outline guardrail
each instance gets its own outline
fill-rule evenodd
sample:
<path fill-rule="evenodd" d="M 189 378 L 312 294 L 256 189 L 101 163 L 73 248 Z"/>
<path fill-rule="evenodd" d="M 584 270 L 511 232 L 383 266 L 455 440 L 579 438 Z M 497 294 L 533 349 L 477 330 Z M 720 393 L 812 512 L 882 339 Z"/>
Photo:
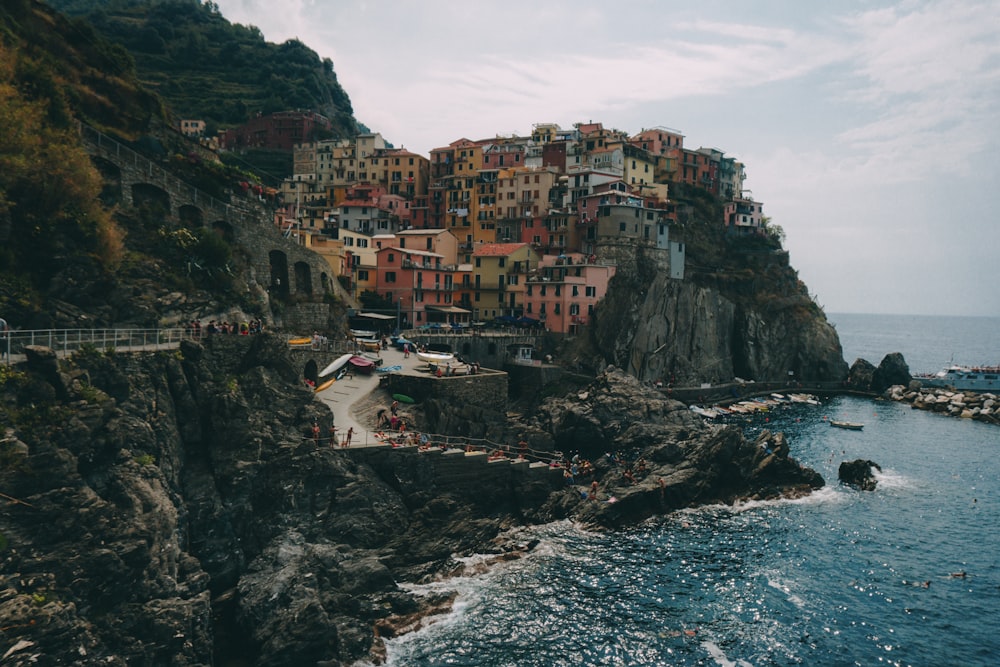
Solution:
<path fill-rule="evenodd" d="M 183 328 L 151 329 L 136 329 L 113 328 L 109 329 L 55 329 L 33 330 L 12 330 L 0 335 L 0 354 L 3 362 L 8 365 L 23 357 L 25 346 L 38 345 L 53 349 L 57 354 L 64 356 L 71 354 L 86 346 L 92 346 L 100 350 L 131 351 L 142 351 L 177 348 L 182 339 L 191 337 L 190 330 Z"/>

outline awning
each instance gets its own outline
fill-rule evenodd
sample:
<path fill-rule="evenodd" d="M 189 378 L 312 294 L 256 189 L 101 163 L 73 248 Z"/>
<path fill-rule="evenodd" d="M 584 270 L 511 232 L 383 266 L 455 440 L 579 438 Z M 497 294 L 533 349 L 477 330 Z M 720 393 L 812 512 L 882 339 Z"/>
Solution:
<path fill-rule="evenodd" d="M 470 314 L 472 311 L 454 306 L 436 306 L 428 305 L 424 308 L 429 311 L 458 314 Z"/>

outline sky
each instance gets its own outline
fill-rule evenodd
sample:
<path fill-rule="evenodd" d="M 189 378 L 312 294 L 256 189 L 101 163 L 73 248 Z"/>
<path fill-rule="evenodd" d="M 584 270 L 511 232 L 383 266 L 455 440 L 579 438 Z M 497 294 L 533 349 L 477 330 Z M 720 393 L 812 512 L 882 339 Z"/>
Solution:
<path fill-rule="evenodd" d="M 632 134 L 657 125 L 681 131 L 686 148 L 715 147 L 746 164 L 746 188 L 785 234 L 792 265 L 826 313 L 861 313 L 1000 316 L 1000 2 L 993 0 L 804 2 L 800 1 L 553 0 L 457 1 L 350 0 L 216 0 L 221 12 L 230 22 L 257 26 L 269 42 L 296 38 L 333 63 L 337 77 L 351 99 L 356 118 L 391 143 L 424 155 L 456 140 L 528 135 L 535 123 L 556 123 L 565 128 L 590 120 Z"/>

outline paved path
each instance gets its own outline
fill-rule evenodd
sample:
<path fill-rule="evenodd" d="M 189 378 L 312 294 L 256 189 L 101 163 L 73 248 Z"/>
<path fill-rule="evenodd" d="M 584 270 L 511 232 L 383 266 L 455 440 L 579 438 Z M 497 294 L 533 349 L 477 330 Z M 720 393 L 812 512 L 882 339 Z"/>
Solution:
<path fill-rule="evenodd" d="M 333 413 L 338 436 L 342 441 L 348 429 L 353 427 L 352 446 L 380 444 L 366 426 L 358 423 L 352 414 L 352 407 L 379 387 L 379 378 L 383 375 L 373 371 L 372 375 L 355 374 L 351 377 L 336 381 L 328 388 L 318 393 L 317 396 L 328 405 Z M 425 362 L 420 361 L 412 352 L 408 358 L 404 358 L 404 353 L 391 345 L 387 350 L 380 351 L 383 366 L 401 365 L 405 371 L 426 367 Z M 385 407 L 389 407 L 388 402 Z"/>

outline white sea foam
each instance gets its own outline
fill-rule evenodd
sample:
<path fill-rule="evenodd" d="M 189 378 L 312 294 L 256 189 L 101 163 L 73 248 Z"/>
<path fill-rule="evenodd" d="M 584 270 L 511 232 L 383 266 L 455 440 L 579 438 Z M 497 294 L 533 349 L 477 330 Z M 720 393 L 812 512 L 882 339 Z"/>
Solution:
<path fill-rule="evenodd" d="M 751 663 L 741 660 L 733 661 L 729 659 L 718 645 L 713 642 L 705 641 L 701 645 L 715 662 L 722 667 L 752 667 Z"/>
<path fill-rule="evenodd" d="M 789 602 L 790 602 L 800 609 L 805 607 L 805 601 L 800 597 L 792 592 L 789 586 L 785 583 L 775 578 L 767 577 L 767 585 L 785 594 Z"/>
<path fill-rule="evenodd" d="M 879 470 L 872 468 L 873 475 L 877 482 L 879 487 L 890 489 L 899 489 L 912 488 L 916 485 L 913 480 L 895 471 L 888 469 Z"/>

